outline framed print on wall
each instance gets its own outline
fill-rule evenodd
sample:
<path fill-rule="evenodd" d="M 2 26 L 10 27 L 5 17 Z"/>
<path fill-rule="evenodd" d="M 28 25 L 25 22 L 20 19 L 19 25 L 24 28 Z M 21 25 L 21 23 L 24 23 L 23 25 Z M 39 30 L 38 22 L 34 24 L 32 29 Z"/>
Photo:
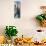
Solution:
<path fill-rule="evenodd" d="M 20 18 L 20 14 L 21 2 L 19 1 L 15 1 L 14 4 L 14 18 Z"/>

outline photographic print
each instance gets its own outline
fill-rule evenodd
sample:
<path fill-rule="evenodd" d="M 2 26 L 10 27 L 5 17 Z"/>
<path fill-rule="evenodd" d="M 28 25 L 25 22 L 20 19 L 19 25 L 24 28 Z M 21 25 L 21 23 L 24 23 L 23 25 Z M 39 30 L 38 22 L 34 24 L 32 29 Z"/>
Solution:
<path fill-rule="evenodd" d="M 14 18 L 20 18 L 20 11 L 21 3 L 22 2 L 18 1 L 13 2 L 15 3 L 14 8 Z"/>

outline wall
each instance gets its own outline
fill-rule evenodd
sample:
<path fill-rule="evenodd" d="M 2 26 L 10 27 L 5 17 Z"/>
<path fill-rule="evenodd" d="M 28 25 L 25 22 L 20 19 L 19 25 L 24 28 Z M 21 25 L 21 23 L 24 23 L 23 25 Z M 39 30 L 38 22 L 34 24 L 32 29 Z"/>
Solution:
<path fill-rule="evenodd" d="M 19 31 L 18 36 L 21 36 L 23 34 L 25 36 L 31 36 L 32 31 L 33 32 L 36 32 L 36 29 L 44 29 L 44 28 L 39 27 L 38 23 L 36 22 L 35 17 L 36 15 L 41 13 L 41 11 L 39 7 L 42 5 L 46 5 L 46 0 L 20 0 L 21 2 L 21 18 L 19 19 L 14 18 L 14 1 L 16 0 L 0 0 L 0 35 L 4 34 L 4 29 L 6 25 L 15 25 L 17 27 L 18 31 Z M 45 30 L 46 30 L 46 29 L 45 29 Z"/>

